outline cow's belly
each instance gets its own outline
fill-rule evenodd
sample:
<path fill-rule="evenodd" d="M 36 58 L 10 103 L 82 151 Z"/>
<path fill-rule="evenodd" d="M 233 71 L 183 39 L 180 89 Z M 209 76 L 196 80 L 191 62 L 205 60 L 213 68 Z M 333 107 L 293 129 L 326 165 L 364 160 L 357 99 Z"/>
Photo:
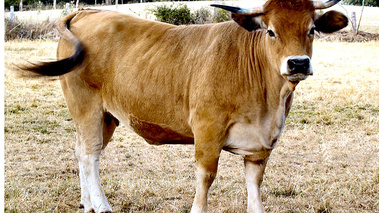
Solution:
<path fill-rule="evenodd" d="M 156 145 L 167 144 L 192 144 L 195 142 L 194 141 L 193 137 L 185 136 L 185 135 L 178 132 L 169 127 L 164 125 L 160 125 L 141 120 L 131 117 L 130 119 L 129 126 L 139 135 L 145 139 L 148 143 Z"/>
<path fill-rule="evenodd" d="M 146 141 L 150 144 L 156 145 L 169 144 L 193 144 L 195 139 L 186 133 L 182 133 L 169 127 L 168 125 L 159 125 L 152 122 L 146 121 L 137 118 L 124 111 L 120 110 L 112 110 L 112 107 L 109 107 L 108 110 L 112 115 L 118 119 L 121 123 L 125 125 L 131 130 L 140 136 Z"/>

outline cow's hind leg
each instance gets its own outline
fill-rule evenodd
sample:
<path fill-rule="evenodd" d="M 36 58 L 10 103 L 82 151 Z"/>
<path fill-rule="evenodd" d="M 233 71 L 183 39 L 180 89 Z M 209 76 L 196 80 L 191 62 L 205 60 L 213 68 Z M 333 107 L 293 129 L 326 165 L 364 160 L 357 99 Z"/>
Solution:
<path fill-rule="evenodd" d="M 87 126 L 83 125 L 77 125 L 78 137 L 77 145 L 75 151 L 76 156 L 78 159 L 80 172 L 81 198 L 80 207 L 84 209 L 85 212 L 89 212 L 93 210 L 96 212 L 111 212 L 112 210 L 106 199 L 105 195 L 100 184 L 99 169 L 100 156 L 101 150 L 105 148 L 112 136 L 115 129 L 118 124 L 118 120 L 108 113 L 104 113 L 100 120 L 100 126 L 93 123 Z M 97 117 L 95 114 L 93 118 Z"/>
<path fill-rule="evenodd" d="M 96 90 L 93 90 L 86 85 L 72 79 L 67 78 L 61 82 L 66 101 L 72 117 L 75 123 L 77 132 L 77 141 L 75 149 L 75 155 L 78 159 L 81 190 L 81 199 L 80 206 L 83 207 L 85 212 L 91 212 L 92 210 L 96 212 L 113 212 L 106 198 L 100 182 L 99 171 L 100 153 L 108 143 L 118 122 L 112 115 L 104 111 L 101 97 Z M 66 84 L 68 80 L 73 80 L 70 85 Z"/>

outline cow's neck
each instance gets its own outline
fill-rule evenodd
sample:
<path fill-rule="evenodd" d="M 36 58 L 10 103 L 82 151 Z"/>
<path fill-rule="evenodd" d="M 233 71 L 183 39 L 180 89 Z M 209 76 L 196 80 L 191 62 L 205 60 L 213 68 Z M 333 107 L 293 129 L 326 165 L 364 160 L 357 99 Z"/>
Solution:
<path fill-rule="evenodd" d="M 286 80 L 279 74 L 280 72 L 271 67 L 267 53 L 267 47 L 265 43 L 265 36 L 263 32 L 259 32 L 252 36 L 255 36 L 255 42 L 252 43 L 254 50 L 252 52 L 253 69 L 249 71 L 256 73 L 252 75 L 258 76 L 262 79 L 258 81 L 254 81 L 254 83 L 259 85 L 253 85 L 252 91 L 256 91 L 261 94 L 255 96 L 261 99 L 259 102 L 260 106 L 256 106 L 261 109 L 260 122 L 266 129 L 268 142 L 272 142 L 267 148 L 273 146 L 275 142 L 280 135 L 282 131 L 284 124 L 292 103 L 293 94 L 296 84 L 291 83 Z M 255 89 L 259 87 L 259 91 Z"/>

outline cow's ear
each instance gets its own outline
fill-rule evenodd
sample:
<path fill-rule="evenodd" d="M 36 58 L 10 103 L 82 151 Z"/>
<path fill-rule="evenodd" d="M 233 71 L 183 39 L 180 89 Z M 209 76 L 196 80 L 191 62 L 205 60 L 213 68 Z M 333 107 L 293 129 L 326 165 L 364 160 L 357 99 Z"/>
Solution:
<path fill-rule="evenodd" d="M 242 27 L 244 28 L 248 31 L 252 31 L 257 30 L 263 28 L 265 28 L 265 25 L 261 18 L 261 16 L 245 15 L 241 15 L 236 13 L 232 13 L 232 19 Z"/>
<path fill-rule="evenodd" d="M 343 14 L 339 12 L 335 11 L 329 11 L 317 18 L 315 22 L 316 30 L 320 32 L 327 33 L 332 33 L 337 31 L 347 26 L 348 25 L 348 21 L 347 17 Z"/>

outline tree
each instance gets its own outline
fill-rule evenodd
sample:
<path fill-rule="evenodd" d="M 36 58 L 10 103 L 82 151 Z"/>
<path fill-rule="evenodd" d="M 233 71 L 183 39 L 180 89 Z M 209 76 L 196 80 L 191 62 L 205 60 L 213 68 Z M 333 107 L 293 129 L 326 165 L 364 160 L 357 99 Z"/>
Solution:
<path fill-rule="evenodd" d="M 5 0 L 4 3 L 4 8 L 9 10 L 10 8 L 10 6 L 14 6 L 15 11 L 18 10 L 19 10 L 19 0 Z"/>

